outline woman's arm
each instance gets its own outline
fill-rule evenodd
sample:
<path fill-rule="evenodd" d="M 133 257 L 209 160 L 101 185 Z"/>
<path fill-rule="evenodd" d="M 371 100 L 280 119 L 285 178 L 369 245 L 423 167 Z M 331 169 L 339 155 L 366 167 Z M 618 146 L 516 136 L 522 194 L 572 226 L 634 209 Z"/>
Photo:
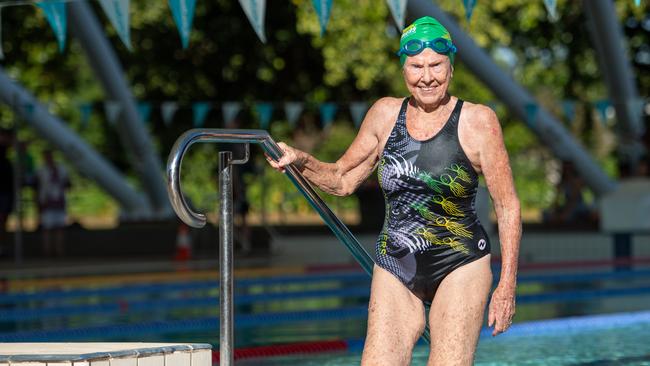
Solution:
<path fill-rule="evenodd" d="M 515 189 L 507 152 L 505 147 L 501 128 L 497 116 L 490 108 L 482 106 L 479 115 L 479 156 L 480 166 L 495 207 L 498 225 L 502 263 L 499 283 L 494 292 L 490 306 L 489 325 L 495 324 L 494 335 L 503 332 L 510 326 L 515 306 L 514 298 L 515 294 L 519 249 L 521 234 L 521 221 L 520 204 Z"/>
<path fill-rule="evenodd" d="M 353 193 L 356 189 L 368 176 L 374 169 L 378 160 L 381 128 L 386 120 L 394 114 L 390 98 L 381 98 L 368 111 L 354 140 L 342 157 L 334 163 L 322 162 L 306 152 L 293 148 L 281 142 L 279 145 L 285 153 L 277 163 L 271 159 L 267 159 L 273 167 L 282 171 L 284 166 L 293 163 L 304 175 L 310 181 L 324 191 L 333 195 L 344 196 Z"/>

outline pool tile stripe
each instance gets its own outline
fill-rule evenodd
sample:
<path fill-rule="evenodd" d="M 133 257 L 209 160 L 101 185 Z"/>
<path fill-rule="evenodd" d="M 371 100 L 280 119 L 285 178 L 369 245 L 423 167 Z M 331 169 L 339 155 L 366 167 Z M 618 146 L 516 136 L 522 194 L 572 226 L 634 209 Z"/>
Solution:
<path fill-rule="evenodd" d="M 301 354 L 326 353 L 349 351 L 348 342 L 341 340 L 332 340 L 330 341 L 302 342 L 298 343 L 255 347 L 239 348 L 234 350 L 234 359 L 237 360 L 252 358 L 262 358 Z M 213 351 L 213 363 L 219 363 L 219 351 Z"/>

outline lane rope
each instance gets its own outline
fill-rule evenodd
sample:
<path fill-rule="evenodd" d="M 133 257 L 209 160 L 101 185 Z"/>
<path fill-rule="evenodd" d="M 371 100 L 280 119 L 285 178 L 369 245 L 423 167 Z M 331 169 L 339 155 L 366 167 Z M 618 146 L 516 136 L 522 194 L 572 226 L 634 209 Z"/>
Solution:
<path fill-rule="evenodd" d="M 218 302 L 216 298 L 189 298 L 163 301 L 146 301 L 129 304 L 110 304 L 93 307 L 89 306 L 81 312 L 77 309 L 37 309 L 11 312 L 11 310 L 0 313 L 0 319 L 7 321 L 29 320 L 55 316 L 74 316 L 86 314 L 101 315 L 119 314 L 139 312 L 148 313 L 153 308 L 160 310 L 175 310 L 185 308 L 215 305 L 216 312 Z M 235 316 L 235 323 L 238 328 L 257 326 L 264 326 L 309 320 L 316 321 L 349 319 L 352 313 L 364 318 L 367 313 L 365 305 L 353 307 L 310 311 L 289 312 L 283 313 L 276 312 L 255 314 L 244 314 Z M 640 295 L 650 295 L 650 287 L 638 287 L 634 288 L 604 289 L 591 289 L 569 292 L 554 292 L 539 294 L 518 295 L 516 301 L 521 304 L 529 304 L 551 302 L 566 302 L 586 300 L 597 298 L 607 298 Z M 147 329 L 149 323 L 152 327 L 152 333 L 166 332 L 165 327 L 180 323 L 176 321 L 128 324 L 100 327 L 103 331 L 130 334 L 132 329 Z M 43 332 L 47 334 L 58 334 L 65 338 L 68 330 L 33 331 L 27 333 L 36 337 Z M 355 289 L 354 296 L 369 296 L 368 289 L 364 287 Z M 197 330 L 191 326 L 203 318 L 187 320 L 189 328 L 183 331 Z M 0 333 L 0 341 L 9 341 L 4 337 L 12 337 L 11 333 Z M 93 335 L 93 330 L 97 327 L 87 327 L 75 331 L 81 331 L 85 329 Z M 255 295 L 255 303 L 264 298 L 265 294 Z M 318 296 L 318 290 L 312 294 Z"/>
<path fill-rule="evenodd" d="M 156 294 L 179 291 L 218 291 L 218 281 L 199 281 L 186 283 L 144 284 L 91 289 L 62 290 L 52 290 L 36 292 L 21 292 L 0 294 L 0 304 L 13 304 L 22 302 L 41 301 L 79 297 L 101 296 L 112 297 L 131 295 L 143 295 L 147 293 Z M 243 279 L 235 281 L 235 289 L 243 291 L 250 287 L 261 286 L 308 284 L 323 282 L 339 282 L 344 283 L 355 282 L 369 284 L 370 280 L 364 272 L 319 275 L 285 276 L 262 278 Z M 637 279 L 650 277 L 650 270 L 632 270 L 608 271 L 589 273 L 520 275 L 517 283 L 533 283 L 548 284 L 572 282 L 590 282 L 604 280 L 610 280 Z M 498 280 L 498 273 L 494 273 L 496 284 Z M 285 291 L 289 293 L 300 293 L 300 291 Z"/>

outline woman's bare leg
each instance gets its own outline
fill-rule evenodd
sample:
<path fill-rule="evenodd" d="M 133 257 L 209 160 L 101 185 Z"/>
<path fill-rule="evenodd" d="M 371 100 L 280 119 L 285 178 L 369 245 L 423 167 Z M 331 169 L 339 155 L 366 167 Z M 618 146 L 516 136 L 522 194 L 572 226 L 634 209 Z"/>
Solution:
<path fill-rule="evenodd" d="M 429 321 L 431 332 L 431 349 L 427 366 L 473 365 L 474 355 L 483 321 L 487 300 L 492 284 L 492 274 L 490 266 L 490 255 L 486 255 L 480 259 L 457 268 L 444 278 L 437 290 L 433 300 L 429 315 Z"/>
<path fill-rule="evenodd" d="M 423 332 L 425 324 L 425 316 L 423 303 L 392 274 L 380 267 L 375 266 L 373 272 L 368 320 L 368 329 L 361 364 L 367 366 L 392 366 L 409 365 L 411 358 L 413 347 Z"/>

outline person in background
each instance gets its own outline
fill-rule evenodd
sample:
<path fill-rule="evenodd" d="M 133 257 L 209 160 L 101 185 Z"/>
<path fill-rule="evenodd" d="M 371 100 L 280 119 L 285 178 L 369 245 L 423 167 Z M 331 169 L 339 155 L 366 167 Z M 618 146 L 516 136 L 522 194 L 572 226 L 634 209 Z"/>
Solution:
<path fill-rule="evenodd" d="M 45 150 L 43 154 L 44 161 L 42 166 L 38 170 L 36 174 L 37 196 L 38 204 L 40 215 L 40 224 L 42 231 L 42 236 L 43 252 L 45 256 L 49 256 L 53 255 L 62 256 L 64 252 L 64 229 L 66 225 L 66 190 L 70 187 L 70 183 L 66 169 L 60 164 L 55 161 L 52 150 Z"/>
<path fill-rule="evenodd" d="M 10 130 L 0 129 L 0 257 L 5 253 L 7 245 L 6 225 L 9 215 L 13 211 L 15 194 L 14 179 L 14 173 L 13 166 L 7 155 L 8 150 L 12 143 L 13 139 L 13 135 Z"/>

